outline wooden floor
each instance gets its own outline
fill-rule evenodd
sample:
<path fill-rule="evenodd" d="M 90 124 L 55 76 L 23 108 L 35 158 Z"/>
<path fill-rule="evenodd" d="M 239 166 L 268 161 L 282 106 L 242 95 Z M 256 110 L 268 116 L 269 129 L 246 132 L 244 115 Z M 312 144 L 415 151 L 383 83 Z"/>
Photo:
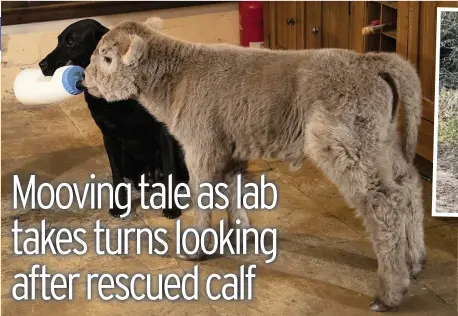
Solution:
<path fill-rule="evenodd" d="M 256 177 L 263 173 L 267 174 L 268 180 L 276 183 L 279 193 L 279 202 L 276 209 L 269 211 L 252 211 L 249 215 L 255 228 L 274 227 L 279 229 L 278 256 L 274 263 L 265 264 L 266 256 L 251 253 L 246 255 L 215 257 L 199 263 L 201 284 L 199 288 L 200 300 L 191 302 L 163 300 L 159 302 L 102 301 L 99 297 L 89 301 L 84 298 L 85 284 L 84 280 L 76 281 L 75 300 L 47 302 L 40 300 L 20 303 L 13 300 L 10 293 L 15 273 L 28 273 L 33 264 L 45 264 L 49 273 L 103 273 L 120 274 L 149 273 L 153 275 L 191 271 L 196 263 L 177 260 L 171 256 L 162 257 L 154 255 L 97 256 L 91 249 L 85 256 L 16 256 L 12 254 L 12 226 L 15 219 L 24 227 L 37 227 L 43 218 L 53 227 L 83 227 L 90 230 L 98 219 L 108 228 L 140 226 L 163 227 L 173 230 L 176 221 L 161 217 L 159 212 L 138 209 L 125 220 L 110 218 L 106 209 L 96 211 L 88 209 L 82 211 L 53 209 L 46 211 L 12 209 L 12 176 L 19 173 L 26 180 L 30 174 L 35 174 L 41 182 L 61 183 L 65 181 L 81 183 L 88 180 L 88 175 L 93 172 L 98 180 L 108 179 L 110 173 L 100 134 L 90 115 L 82 98 L 59 105 L 26 109 L 10 104 L 2 109 L 2 315 L 100 315 L 254 315 L 335 315 L 344 316 L 375 315 L 367 310 L 375 289 L 377 263 L 373 250 L 359 219 L 356 219 L 334 187 L 315 167 L 306 162 L 303 168 L 294 174 L 287 171 L 288 165 L 277 162 L 253 162 L 250 167 L 250 177 Z M 428 249 L 428 262 L 424 272 L 412 285 L 396 315 L 456 315 L 457 251 L 457 219 L 440 219 L 431 217 L 431 184 L 425 181 L 424 186 L 426 240 Z M 253 300 L 236 302 L 212 301 L 205 294 L 205 277 L 211 274 L 238 273 L 240 265 L 257 264 Z M 180 218 L 188 226 L 192 219 L 192 210 L 188 210 Z M 223 212 L 215 212 L 214 227 L 225 216 Z M 214 293 L 222 287 L 220 282 L 215 284 Z M 88 238 L 89 247 L 93 246 L 94 239 Z"/>

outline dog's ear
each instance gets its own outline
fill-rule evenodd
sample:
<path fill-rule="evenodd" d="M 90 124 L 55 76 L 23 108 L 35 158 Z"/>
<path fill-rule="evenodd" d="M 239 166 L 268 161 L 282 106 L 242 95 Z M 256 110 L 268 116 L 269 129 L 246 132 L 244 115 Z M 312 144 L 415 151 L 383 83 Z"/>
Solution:
<path fill-rule="evenodd" d="M 109 30 L 109 29 L 101 25 L 96 31 L 95 34 L 96 39 L 98 39 L 98 42 Z"/>
<path fill-rule="evenodd" d="M 145 24 L 155 31 L 158 32 L 162 31 L 163 24 L 163 20 L 161 18 L 157 17 L 150 17 L 152 18 L 148 18 L 145 22 Z"/>
<path fill-rule="evenodd" d="M 97 44 L 101 39 L 101 38 L 110 30 L 104 26 L 97 21 L 95 20 L 93 21 L 94 29 L 92 36 L 93 34 L 94 43 Z"/>
<path fill-rule="evenodd" d="M 146 43 L 142 38 L 137 35 L 129 35 L 130 42 L 130 46 L 126 52 L 122 57 L 122 59 L 123 63 L 127 65 L 131 65 L 135 63 L 142 57 L 145 52 L 147 47 Z"/>

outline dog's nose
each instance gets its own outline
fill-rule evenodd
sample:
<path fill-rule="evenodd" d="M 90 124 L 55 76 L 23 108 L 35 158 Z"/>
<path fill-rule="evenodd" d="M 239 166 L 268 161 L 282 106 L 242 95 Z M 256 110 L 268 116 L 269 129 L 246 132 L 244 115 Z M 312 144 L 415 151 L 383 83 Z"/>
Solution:
<path fill-rule="evenodd" d="M 48 62 L 46 60 L 42 60 L 39 64 L 40 68 L 42 69 L 46 69 L 48 66 Z"/>

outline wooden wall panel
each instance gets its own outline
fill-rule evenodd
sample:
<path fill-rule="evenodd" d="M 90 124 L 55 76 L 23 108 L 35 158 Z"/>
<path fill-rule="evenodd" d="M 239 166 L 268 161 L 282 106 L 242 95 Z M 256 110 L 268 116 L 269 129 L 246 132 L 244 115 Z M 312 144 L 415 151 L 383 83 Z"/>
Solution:
<path fill-rule="evenodd" d="M 329 48 L 349 48 L 350 38 L 350 3 L 347 1 L 322 1 L 322 47 Z"/>
<path fill-rule="evenodd" d="M 350 4 L 350 11 L 351 13 L 349 35 L 349 48 L 354 50 L 360 53 L 364 53 L 364 37 L 361 33 L 362 28 L 365 26 L 365 1 L 351 1 Z"/>

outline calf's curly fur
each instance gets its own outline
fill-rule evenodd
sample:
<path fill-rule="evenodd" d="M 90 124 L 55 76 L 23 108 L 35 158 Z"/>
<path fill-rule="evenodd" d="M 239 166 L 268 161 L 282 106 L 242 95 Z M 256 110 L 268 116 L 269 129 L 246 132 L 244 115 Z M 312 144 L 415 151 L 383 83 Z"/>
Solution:
<path fill-rule="evenodd" d="M 143 23 L 125 22 L 115 27 L 102 38 L 86 71 L 85 83 L 89 92 L 111 101 L 133 98 L 138 100 L 151 114 L 164 123 L 184 148 L 186 164 L 190 172 L 190 184 L 195 197 L 199 191 L 199 183 L 224 181 L 229 187 L 230 204 L 227 210 L 231 227 L 248 227 L 250 223 L 245 210 L 236 208 L 235 199 L 236 171 L 243 172 L 248 160 L 276 158 L 298 162 L 308 157 L 335 183 L 346 200 L 362 218 L 371 237 L 378 261 L 378 285 L 376 298 L 369 307 L 375 311 L 384 311 L 400 303 L 410 281 L 410 274 L 416 275 L 420 272 L 425 256 L 423 236 L 423 211 L 421 186 L 418 174 L 413 164 L 421 113 L 421 92 L 419 79 L 414 68 L 397 54 L 379 53 L 358 54 L 349 50 L 331 49 L 292 51 L 275 51 L 260 49 L 249 49 L 227 45 L 206 45 L 189 43 L 160 34 L 160 20 L 153 18 Z M 211 226 L 211 211 L 196 209 L 195 222 L 199 230 Z M 400 139 L 397 132 L 397 101 L 405 107 L 405 132 Z M 201 251 L 193 256 L 183 257 L 195 261 L 204 255 Z"/>

